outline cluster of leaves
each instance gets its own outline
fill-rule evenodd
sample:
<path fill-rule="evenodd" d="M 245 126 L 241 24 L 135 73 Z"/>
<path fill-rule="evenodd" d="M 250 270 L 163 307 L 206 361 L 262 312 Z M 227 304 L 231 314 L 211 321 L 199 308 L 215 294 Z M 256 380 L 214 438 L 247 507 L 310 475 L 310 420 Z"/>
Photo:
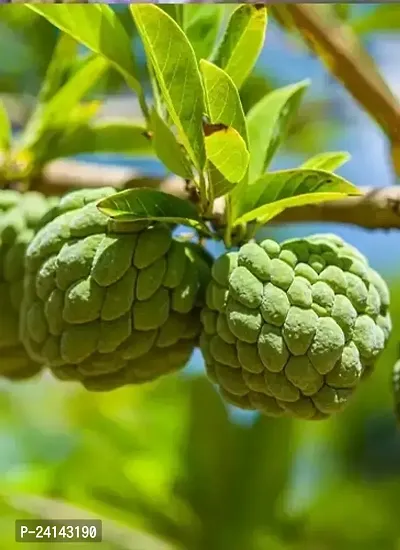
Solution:
<path fill-rule="evenodd" d="M 263 5 L 240 5 L 231 10 L 226 23 L 220 6 L 184 5 L 159 6 L 153 5 L 131 5 L 131 21 L 106 5 L 72 6 L 31 5 L 25 7 L 41 15 L 63 32 L 54 51 L 35 109 L 15 147 L 11 148 L 6 116 L 2 114 L 1 147 L 8 152 L 3 167 L 4 178 L 29 177 L 54 158 L 88 152 L 112 150 L 116 135 L 122 152 L 154 153 L 170 171 L 195 187 L 198 199 L 196 205 L 182 199 L 172 199 L 159 191 L 144 189 L 127 190 L 101 202 L 98 207 L 118 222 L 134 222 L 143 218 L 185 224 L 196 228 L 204 235 L 224 239 L 227 246 L 250 238 L 258 228 L 288 207 L 336 199 L 359 193 L 356 187 L 332 172 L 349 158 L 345 153 L 325 153 L 312 158 L 298 169 L 267 172 L 271 160 L 284 139 L 309 82 L 305 81 L 274 90 L 259 99 L 245 115 L 239 92 L 248 75 L 252 72 L 264 42 L 267 23 L 267 8 Z M 81 101 L 110 67 L 117 70 L 137 96 L 143 115 L 143 124 L 94 122 L 99 103 Z M 133 26 L 140 37 L 145 51 L 153 94 L 150 102 L 139 74 L 137 61 L 131 47 L 131 34 Z M 217 225 L 208 223 L 213 217 L 215 199 L 224 198 L 224 212 Z M 77 57 L 77 45 L 86 47 L 88 53 Z"/>

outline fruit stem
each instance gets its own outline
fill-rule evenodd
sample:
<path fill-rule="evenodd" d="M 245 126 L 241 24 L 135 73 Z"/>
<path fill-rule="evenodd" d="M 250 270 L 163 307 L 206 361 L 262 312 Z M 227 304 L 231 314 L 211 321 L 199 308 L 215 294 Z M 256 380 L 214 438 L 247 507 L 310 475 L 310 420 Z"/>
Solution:
<path fill-rule="evenodd" d="M 203 173 L 201 171 L 199 174 L 200 193 L 200 197 L 201 209 L 203 214 L 206 214 L 209 208 L 208 196 L 207 189 L 206 181 Z"/>
<path fill-rule="evenodd" d="M 232 212 L 230 198 L 231 197 L 227 196 L 225 202 L 225 220 L 226 226 L 225 224 L 224 240 L 226 248 L 231 248 L 232 244 Z"/>

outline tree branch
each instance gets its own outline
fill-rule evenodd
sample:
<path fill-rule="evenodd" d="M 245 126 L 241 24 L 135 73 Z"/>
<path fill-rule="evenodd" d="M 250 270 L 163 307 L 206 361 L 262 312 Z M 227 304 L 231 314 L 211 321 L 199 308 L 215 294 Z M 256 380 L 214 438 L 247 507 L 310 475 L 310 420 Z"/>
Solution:
<path fill-rule="evenodd" d="M 304 4 L 287 4 L 284 9 L 295 24 L 297 31 L 301 34 L 311 50 L 316 54 L 332 73 L 380 126 L 390 140 L 392 162 L 396 174 L 400 177 L 400 104 L 382 76 L 373 60 L 362 46 L 356 35 L 348 25 L 343 24 L 331 9 L 327 18 L 326 10 L 327 6 L 316 6 Z"/>
<path fill-rule="evenodd" d="M 363 195 L 339 200 L 287 209 L 283 213 L 272 220 L 273 224 L 279 224 L 313 222 L 332 222 L 336 223 L 354 225 L 369 229 L 400 229 L 400 187 L 395 186 L 380 188 L 361 188 Z"/>
<path fill-rule="evenodd" d="M 279 224 L 315 222 L 330 222 L 354 225 L 370 229 L 400 229 L 400 186 L 379 188 L 363 188 L 364 194 L 356 197 L 351 197 L 341 200 L 287 209 L 280 215 L 273 219 L 271 223 Z M 134 169 L 64 160 L 53 162 L 46 166 L 40 180 L 34 181 L 34 188 L 48 194 L 60 194 L 71 188 L 88 187 L 108 185 L 118 189 L 141 186 L 153 187 L 180 197 L 188 197 L 187 188 L 184 180 L 174 176 L 167 179 L 143 177 Z M 216 200 L 215 216 L 220 217 L 223 211 L 223 200 Z"/>
<path fill-rule="evenodd" d="M 289 4 L 285 7 L 291 15 L 298 31 L 303 37 L 308 45 L 325 64 L 332 74 L 341 81 L 351 94 L 374 119 L 393 142 L 400 141 L 400 104 L 381 75 L 373 60 L 362 47 L 357 37 L 348 26 L 342 24 L 338 18 L 334 19 L 334 13 L 329 13 L 329 22 L 324 11 L 324 6 L 315 6 L 304 4 Z"/>

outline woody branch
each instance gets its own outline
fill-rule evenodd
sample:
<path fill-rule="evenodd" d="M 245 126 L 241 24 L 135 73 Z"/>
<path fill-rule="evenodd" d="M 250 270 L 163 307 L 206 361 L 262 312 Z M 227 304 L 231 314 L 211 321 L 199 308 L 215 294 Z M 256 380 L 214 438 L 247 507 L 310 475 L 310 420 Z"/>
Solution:
<path fill-rule="evenodd" d="M 296 207 L 288 209 L 274 219 L 271 223 L 278 224 L 313 222 L 330 222 L 353 225 L 371 229 L 400 229 L 400 186 L 384 187 L 382 188 L 362 187 L 363 194 L 359 196 L 305 206 Z M 131 168 L 114 167 L 68 160 L 53 162 L 46 166 L 40 177 L 34 184 L 35 188 L 48 194 L 60 194 L 71 188 L 107 185 L 120 189 L 130 187 L 153 187 L 180 197 L 187 196 L 185 181 L 177 177 L 163 178 L 142 177 L 137 171 Z M 220 200 L 216 205 L 216 216 L 220 215 L 224 204 Z"/>

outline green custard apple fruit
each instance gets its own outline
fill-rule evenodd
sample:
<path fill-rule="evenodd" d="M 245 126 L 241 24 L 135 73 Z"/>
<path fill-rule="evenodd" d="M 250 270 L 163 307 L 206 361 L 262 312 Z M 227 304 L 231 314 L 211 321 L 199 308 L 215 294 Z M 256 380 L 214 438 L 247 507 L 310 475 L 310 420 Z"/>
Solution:
<path fill-rule="evenodd" d="M 29 192 L 22 194 L 13 190 L 0 190 L 0 376 L 13 380 L 18 380 L 32 377 L 40 371 L 41 366 L 29 357 L 20 341 L 19 336 L 20 311 L 23 292 L 24 266 L 25 251 L 39 225 L 42 218 L 53 205 L 53 199 L 48 199 L 36 192 Z"/>
<path fill-rule="evenodd" d="M 62 198 L 56 213 L 34 237 L 26 252 L 26 272 L 24 292 L 22 338 L 26 348 L 32 358 L 50 368 L 58 379 L 80 381 L 88 390 L 105 391 L 129 384 L 146 382 L 184 367 L 196 345 L 201 327 L 200 319 L 201 295 L 210 277 L 210 268 L 197 245 L 173 238 L 170 226 L 143 224 L 116 232 L 117 225 L 97 209 L 97 200 L 115 193 L 113 188 L 75 191 Z"/>
<path fill-rule="evenodd" d="M 212 269 L 212 279 L 207 288 L 206 305 L 201 314 L 203 329 L 200 340 L 209 378 L 219 386 L 222 396 L 230 403 L 242 408 L 256 410 L 270 416 L 292 416 L 305 419 L 323 419 L 343 409 L 359 383 L 372 369 L 378 357 L 384 348 L 391 330 L 391 321 L 389 313 L 389 291 L 383 279 L 371 268 L 363 255 L 335 235 L 323 234 L 304 238 L 291 239 L 280 244 L 268 239 L 258 244 L 252 242 L 242 246 L 239 251 L 229 252 L 216 259 Z"/>

